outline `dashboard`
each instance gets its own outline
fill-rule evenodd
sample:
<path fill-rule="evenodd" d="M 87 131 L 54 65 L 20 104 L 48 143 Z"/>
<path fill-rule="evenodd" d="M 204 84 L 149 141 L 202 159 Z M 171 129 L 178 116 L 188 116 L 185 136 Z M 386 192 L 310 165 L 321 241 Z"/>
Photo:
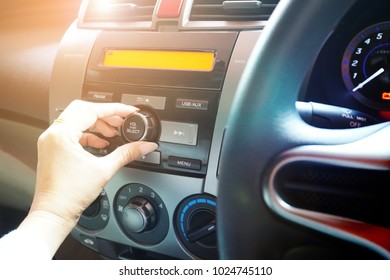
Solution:
<path fill-rule="evenodd" d="M 119 102 L 138 106 L 141 110 L 125 120 L 116 137 L 108 139 L 110 146 L 104 149 L 86 149 L 98 157 L 107 155 L 120 145 L 137 140 L 156 141 L 159 145 L 158 150 L 122 168 L 106 186 L 101 194 L 84 213 L 71 235 L 82 246 L 108 259 L 206 259 L 231 258 L 298 258 L 373 259 L 390 257 L 390 225 L 387 215 L 390 203 L 386 184 L 389 179 L 388 170 L 333 164 L 326 160 L 301 159 L 288 147 L 278 153 L 287 152 L 289 160 L 273 158 L 265 170 L 272 169 L 271 175 L 259 175 L 251 195 L 243 191 L 245 178 L 234 189 L 235 205 L 228 203 L 223 192 L 226 170 L 224 147 L 239 104 L 244 101 L 240 94 L 254 65 L 253 59 L 263 40 L 268 39 L 267 26 L 283 16 L 280 6 L 289 7 L 290 1 L 266 0 L 262 1 L 146 0 L 86 0 L 78 1 L 41 1 L 35 4 L 19 1 L 0 5 L 3 15 L 0 20 L 1 82 L 0 127 L 1 131 L 0 154 L 0 206 L 26 211 L 32 198 L 35 182 L 36 140 L 41 132 L 52 123 L 72 100 L 79 99 L 94 102 Z M 384 126 L 390 118 L 390 29 L 389 3 L 385 1 L 366 1 L 358 0 L 326 37 L 311 64 L 305 65 L 306 73 L 293 106 L 294 112 L 310 126 L 340 133 L 336 145 L 349 138 L 349 131 Z M 250 237 L 258 239 L 261 233 L 275 235 L 279 243 L 270 245 L 260 254 L 257 245 L 245 252 L 224 249 L 229 240 L 243 240 L 242 250 L 250 248 Z M 265 83 L 277 81 L 275 86 L 284 83 L 260 68 L 256 74 Z M 238 217 L 233 213 L 236 207 L 255 214 Z M 277 139 L 262 131 L 265 147 Z M 260 187 L 260 178 L 269 176 L 273 186 Z M 249 147 L 245 154 L 237 157 L 237 165 L 249 158 Z M 301 45 L 305 46 L 312 34 L 301 35 Z M 254 221 L 257 212 L 270 225 Z M 289 43 L 288 38 L 275 37 L 280 45 Z M 293 78 L 297 65 L 286 65 Z M 250 117 L 241 125 L 243 130 L 253 122 Z M 273 106 L 276 112 L 283 107 L 283 100 Z M 247 200 L 249 195 L 258 199 L 256 205 Z M 253 93 L 261 100 L 263 92 Z M 275 63 L 282 63 L 274 56 Z"/>
<path fill-rule="evenodd" d="M 223 111 L 230 107 L 241 74 L 268 15 L 276 6 L 277 1 L 268 1 L 264 15 L 259 15 L 253 26 L 240 22 L 228 27 L 221 21 L 198 20 L 195 12 L 198 6 L 201 13 L 198 18 L 203 18 L 202 10 L 208 10 L 207 5 L 215 5 L 201 1 L 193 3 L 179 1 L 158 3 L 154 1 L 133 3 L 151 11 L 148 18 L 142 14 L 140 22 L 124 22 L 106 16 L 112 14 L 120 18 L 129 4 L 115 3 L 102 8 L 99 1 L 85 1 L 82 6 L 79 19 L 67 32 L 60 46 L 53 69 L 50 97 L 50 120 L 54 120 L 72 99 L 82 99 L 95 102 L 119 102 L 136 105 L 142 109 L 139 115 L 126 120 L 119 136 L 112 140 L 109 149 L 90 151 L 98 156 L 104 156 L 119 145 L 134 140 L 144 139 L 159 142 L 159 147 L 157 151 L 138 161 L 131 163 L 127 169 L 120 171 L 114 179 L 108 183 L 103 194 L 82 217 L 72 236 L 86 245 L 100 251 L 100 247 L 109 244 L 120 244 L 116 258 L 144 248 L 154 253 L 176 258 L 218 258 L 216 234 L 217 181 L 219 153 L 227 116 Z M 231 17 L 230 11 L 248 11 L 253 3 L 242 2 L 243 8 L 228 8 L 227 18 Z M 222 4 L 215 12 L 224 10 Z M 105 14 L 109 9 L 118 10 Z"/>

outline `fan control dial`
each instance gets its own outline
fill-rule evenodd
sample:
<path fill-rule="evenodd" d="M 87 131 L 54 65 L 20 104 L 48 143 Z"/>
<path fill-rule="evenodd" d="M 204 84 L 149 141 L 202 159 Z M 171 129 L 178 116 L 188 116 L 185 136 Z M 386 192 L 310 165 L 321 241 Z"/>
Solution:
<path fill-rule="evenodd" d="M 122 221 L 125 227 L 132 232 L 136 233 L 140 233 L 145 231 L 152 230 L 156 226 L 157 222 L 157 215 L 156 210 L 153 205 L 149 200 L 142 197 L 135 197 L 130 200 L 128 205 L 125 206 L 121 215 Z"/>

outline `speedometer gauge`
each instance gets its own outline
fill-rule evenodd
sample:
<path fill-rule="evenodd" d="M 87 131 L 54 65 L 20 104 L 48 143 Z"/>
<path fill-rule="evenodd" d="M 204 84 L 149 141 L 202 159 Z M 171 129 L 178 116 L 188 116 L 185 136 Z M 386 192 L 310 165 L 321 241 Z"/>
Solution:
<path fill-rule="evenodd" d="M 347 88 L 356 99 L 365 105 L 375 109 L 386 110 L 390 110 L 390 22 L 386 22 L 374 25 L 360 32 L 348 45 L 344 53 L 342 61 L 342 77 Z"/>

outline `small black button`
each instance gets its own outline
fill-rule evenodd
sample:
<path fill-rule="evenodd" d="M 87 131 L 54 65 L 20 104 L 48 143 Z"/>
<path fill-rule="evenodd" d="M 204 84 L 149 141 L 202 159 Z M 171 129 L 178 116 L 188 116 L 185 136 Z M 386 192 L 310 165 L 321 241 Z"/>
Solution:
<path fill-rule="evenodd" d="M 201 168 L 201 162 L 200 160 L 185 158 L 170 156 L 168 160 L 168 164 L 169 166 L 181 168 L 195 170 L 200 170 Z"/>

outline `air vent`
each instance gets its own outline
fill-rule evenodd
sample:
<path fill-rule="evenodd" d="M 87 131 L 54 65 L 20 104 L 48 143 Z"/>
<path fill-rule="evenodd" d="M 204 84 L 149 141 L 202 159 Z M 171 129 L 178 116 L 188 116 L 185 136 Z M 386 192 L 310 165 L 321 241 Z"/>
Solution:
<path fill-rule="evenodd" d="M 291 207 L 329 214 L 345 218 L 348 218 L 383 227 L 390 228 L 390 221 L 388 215 L 390 208 L 390 197 L 388 194 L 390 175 L 388 171 L 333 166 L 311 162 L 296 161 L 285 165 L 277 174 L 275 182 L 275 189 L 282 200 Z"/>
<path fill-rule="evenodd" d="M 148 22 L 152 22 L 153 15 L 157 0 L 104 0 L 106 1 L 98 0 L 90 0 L 87 5 L 83 14 L 81 26 L 86 27 L 96 26 L 103 27 L 112 27 L 116 26 L 119 27 L 129 25 L 136 23 Z"/>
<path fill-rule="evenodd" d="M 267 21 L 280 0 L 247 1 L 243 0 L 228 1 L 230 0 L 194 0 L 191 14 L 190 21 Z"/>

